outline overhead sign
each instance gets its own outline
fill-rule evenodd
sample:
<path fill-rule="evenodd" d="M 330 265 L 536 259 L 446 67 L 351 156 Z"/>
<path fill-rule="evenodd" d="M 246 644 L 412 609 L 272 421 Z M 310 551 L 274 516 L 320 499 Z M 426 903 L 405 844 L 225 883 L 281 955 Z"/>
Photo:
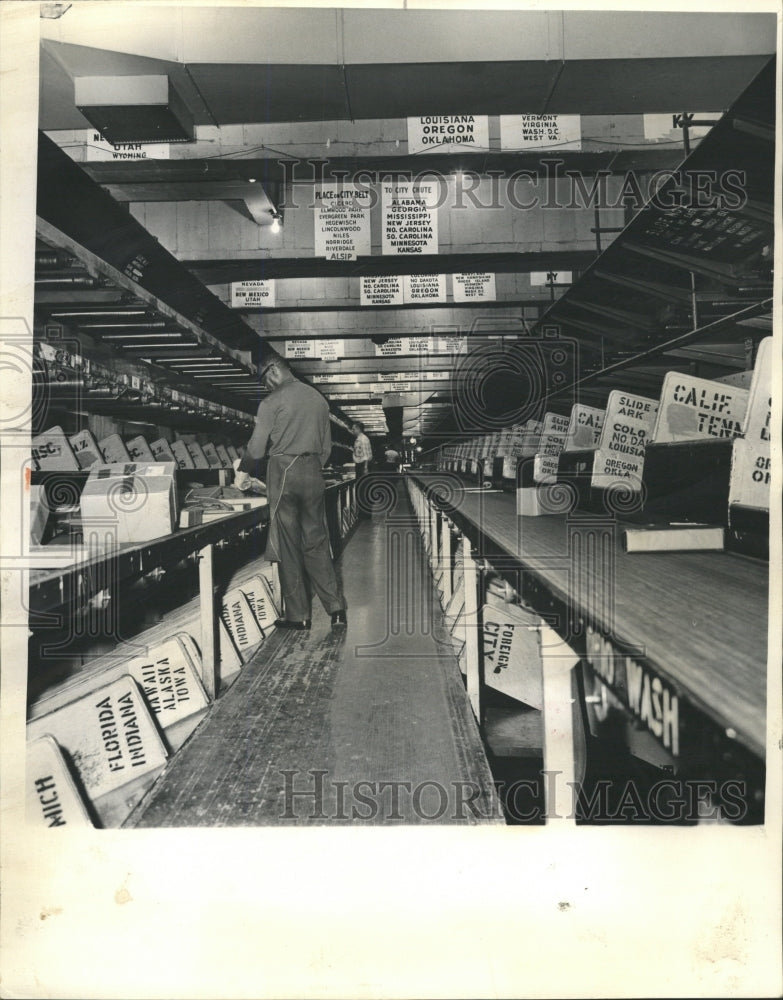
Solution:
<path fill-rule="evenodd" d="M 408 148 L 409 154 L 426 153 L 459 152 L 463 150 L 485 150 L 489 148 L 489 137 L 488 116 L 466 115 L 415 116 L 407 118 Z"/>
<path fill-rule="evenodd" d="M 452 275 L 452 293 L 454 302 L 495 301 L 496 297 L 495 282 L 495 277 L 494 273 L 478 272 L 469 272 L 465 273 L 456 273 Z"/>
<path fill-rule="evenodd" d="M 531 286 L 547 286 L 551 282 L 555 284 L 571 284 L 573 281 L 573 275 L 571 271 L 534 271 L 529 273 L 530 282 Z"/>
<path fill-rule="evenodd" d="M 261 307 L 274 308 L 276 300 L 275 279 L 262 280 L 249 280 L 230 283 L 230 307 L 235 308 L 256 308 Z"/>
<path fill-rule="evenodd" d="M 581 150 L 581 117 L 577 115 L 544 115 L 522 114 L 521 115 L 500 115 L 500 149 L 505 150 L 524 151 L 536 149 L 556 148 L 560 150 L 572 149 Z"/>
<path fill-rule="evenodd" d="M 643 115 L 643 133 L 645 139 L 656 141 L 664 141 L 683 145 L 683 131 L 676 123 L 681 117 L 681 113 L 655 113 Z M 709 132 L 711 125 L 695 125 L 689 127 L 689 136 L 692 140 L 701 138 Z M 702 112 L 693 114 L 692 117 L 696 119 L 718 119 L 723 112 L 719 111 L 714 113 Z"/>
<path fill-rule="evenodd" d="M 744 437 L 734 441 L 730 482 L 729 503 L 769 510 L 770 504 L 771 454 L 770 456 L 772 339 L 768 337 L 761 341 L 758 350 L 745 423 Z"/>
<path fill-rule="evenodd" d="M 380 276 L 362 276 L 360 280 L 360 305 L 365 306 L 376 306 L 403 305 L 402 276 L 392 275 L 382 275 Z"/>
<path fill-rule="evenodd" d="M 383 255 L 404 254 L 438 254 L 438 242 L 437 208 L 440 185 L 435 177 L 430 180 L 390 183 L 381 183 L 382 236 L 382 251 Z"/>
<path fill-rule="evenodd" d="M 307 338 L 299 338 L 291 340 L 285 340 L 284 357 L 291 359 L 295 359 L 316 358 L 316 342 Z"/>
<path fill-rule="evenodd" d="M 370 223 L 370 209 L 372 194 L 370 190 L 357 187 L 347 187 L 340 182 L 320 184 L 314 191 L 315 207 L 314 215 L 315 235 L 315 256 L 333 260 L 354 260 L 359 256 L 369 256 L 371 252 Z"/>
<path fill-rule="evenodd" d="M 447 299 L 445 274 L 423 274 L 419 275 L 403 275 L 403 296 L 405 304 L 416 304 L 428 302 L 445 302 Z"/>
<path fill-rule="evenodd" d="M 615 390 L 609 394 L 605 416 L 598 447 L 594 457 L 592 477 L 592 487 L 607 488 L 619 482 L 631 489 L 640 490 L 641 486 L 645 448 L 651 437 L 659 405 L 656 400 Z"/>
<path fill-rule="evenodd" d="M 748 402 L 748 390 L 675 372 L 668 372 L 664 380 L 653 437 L 655 443 L 691 440 L 713 437 L 731 439 L 741 435 Z"/>
<path fill-rule="evenodd" d="M 345 354 L 345 343 L 343 339 L 329 338 L 316 341 L 316 353 L 322 361 L 337 361 L 342 359 Z"/>
<path fill-rule="evenodd" d="M 107 140 L 98 132 L 92 129 L 88 129 L 75 133 L 81 138 L 85 151 L 85 160 L 93 162 L 102 161 L 145 160 L 170 159 L 170 143 L 141 143 L 133 142 L 129 143 L 113 144 Z M 70 152 L 73 147 L 74 139 L 65 148 L 66 152 Z"/>

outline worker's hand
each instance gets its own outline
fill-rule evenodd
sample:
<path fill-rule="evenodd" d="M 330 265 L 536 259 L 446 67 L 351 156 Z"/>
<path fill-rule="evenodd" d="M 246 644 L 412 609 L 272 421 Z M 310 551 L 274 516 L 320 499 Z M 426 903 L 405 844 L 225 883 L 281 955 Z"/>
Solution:
<path fill-rule="evenodd" d="M 252 477 L 246 472 L 239 470 L 239 465 L 241 460 L 235 460 L 233 466 L 235 475 L 234 478 L 234 486 L 244 493 L 250 489 L 252 481 Z"/>

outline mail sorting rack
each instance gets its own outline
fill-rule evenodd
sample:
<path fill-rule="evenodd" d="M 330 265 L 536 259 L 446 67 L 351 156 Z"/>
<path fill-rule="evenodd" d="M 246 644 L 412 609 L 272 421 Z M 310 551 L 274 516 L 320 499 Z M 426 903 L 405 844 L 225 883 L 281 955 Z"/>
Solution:
<path fill-rule="evenodd" d="M 454 476 L 430 476 L 425 486 L 410 476 L 406 481 L 409 495 L 422 536 L 424 548 L 465 681 L 470 704 L 480 726 L 483 720 L 482 705 L 482 659 L 479 639 L 483 633 L 482 606 L 485 593 L 485 581 L 492 572 L 491 563 L 477 555 L 468 535 L 462 532 L 446 513 L 452 488 L 461 489 Z M 535 656 L 526 665 L 526 670 L 536 675 L 529 679 L 527 687 L 540 690 L 543 710 L 543 754 L 545 771 L 559 774 L 561 780 L 545 788 L 548 816 L 563 822 L 573 822 L 573 813 L 570 790 L 579 776 L 581 757 L 573 751 L 578 742 L 578 718 L 575 706 L 573 669 L 578 661 L 578 655 L 538 616 L 528 615 L 529 628 L 535 635 Z M 507 585 L 503 590 L 504 600 L 510 605 L 515 604 L 516 592 Z"/>
<path fill-rule="evenodd" d="M 470 554 L 480 576 L 488 563 L 519 594 L 520 602 L 560 635 L 561 645 L 542 627 L 540 666 L 542 673 L 545 766 L 577 771 L 584 765 L 585 737 L 620 739 L 616 749 L 648 763 L 659 773 L 708 782 L 712 790 L 741 798 L 741 803 L 721 813 L 729 821 L 758 822 L 764 819 L 768 576 L 764 563 L 729 553 L 660 553 L 651 558 L 624 552 L 615 537 L 618 525 L 602 517 L 564 513 L 541 517 L 518 517 L 514 497 L 471 487 L 454 474 L 444 473 L 416 476 L 410 487 L 428 550 L 436 560 L 444 547 L 441 521 L 445 516 L 480 548 Z M 552 764 L 558 745 L 570 762 Z M 572 701 L 573 714 L 567 718 L 566 702 Z"/>

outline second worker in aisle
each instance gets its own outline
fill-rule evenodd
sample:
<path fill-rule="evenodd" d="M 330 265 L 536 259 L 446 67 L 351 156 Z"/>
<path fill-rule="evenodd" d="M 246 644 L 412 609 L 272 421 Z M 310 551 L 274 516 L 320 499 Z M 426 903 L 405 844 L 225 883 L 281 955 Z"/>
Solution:
<path fill-rule="evenodd" d="M 341 628 L 346 626 L 345 602 L 332 562 L 326 524 L 322 467 L 328 461 L 331 450 L 331 438 L 328 403 L 315 389 L 297 380 L 283 360 L 276 357 L 262 368 L 259 377 L 270 393 L 259 405 L 254 430 L 238 468 L 236 485 L 241 489 L 257 462 L 268 455 L 267 482 L 270 516 L 266 557 L 278 562 L 285 615 L 275 623 L 282 628 L 309 629 L 311 622 L 311 587 L 331 617 L 332 627 Z"/>

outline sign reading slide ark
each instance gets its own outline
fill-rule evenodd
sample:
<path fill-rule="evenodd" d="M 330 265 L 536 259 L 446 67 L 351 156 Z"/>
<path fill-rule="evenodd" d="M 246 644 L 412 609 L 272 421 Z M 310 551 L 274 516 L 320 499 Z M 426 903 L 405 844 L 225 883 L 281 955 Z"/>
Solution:
<path fill-rule="evenodd" d="M 630 489 L 639 490 L 641 486 L 645 448 L 651 437 L 659 405 L 656 400 L 615 390 L 609 394 L 605 418 L 598 447 L 594 459 L 592 477 L 592 487 L 606 488 L 620 481 Z"/>
<path fill-rule="evenodd" d="M 504 150 L 523 150 L 551 148 L 581 150 L 581 117 L 577 115 L 545 115 L 521 114 L 521 115 L 500 115 L 500 147 Z"/>
<path fill-rule="evenodd" d="M 333 260 L 354 260 L 359 256 L 369 256 L 371 252 L 370 223 L 371 190 L 354 187 L 345 187 L 341 182 L 323 184 L 315 189 L 314 235 L 315 256 Z"/>
<path fill-rule="evenodd" d="M 409 154 L 435 152 L 459 152 L 464 149 L 483 150 L 489 149 L 489 135 L 488 116 L 464 115 L 415 116 L 407 118 L 408 148 Z"/>
<path fill-rule="evenodd" d="M 476 272 L 468 272 L 466 273 L 456 273 L 452 275 L 452 284 L 453 298 L 454 302 L 478 301 L 496 301 L 495 277 L 494 273 Z"/>
<path fill-rule="evenodd" d="M 385 183 L 381 184 L 382 236 L 382 251 L 383 255 L 406 254 L 438 254 L 438 242 L 437 208 L 440 186 L 434 177 L 431 181 L 420 181 Z"/>
<path fill-rule="evenodd" d="M 230 283 L 230 307 L 235 308 L 274 307 L 276 300 L 275 279 L 263 280 L 259 279 L 234 282 Z"/>

